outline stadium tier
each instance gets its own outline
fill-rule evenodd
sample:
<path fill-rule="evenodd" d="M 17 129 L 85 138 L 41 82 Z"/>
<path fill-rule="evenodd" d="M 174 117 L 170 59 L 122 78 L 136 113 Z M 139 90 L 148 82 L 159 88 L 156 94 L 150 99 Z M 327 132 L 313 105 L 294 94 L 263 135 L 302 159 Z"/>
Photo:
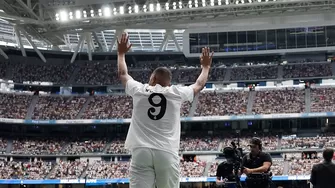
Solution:
<path fill-rule="evenodd" d="M 91 180 L 108 181 L 127 181 L 129 170 L 129 153 L 124 148 L 124 139 L 118 139 L 73 139 L 70 137 L 65 137 L 61 139 L 55 138 L 0 138 L 0 146 L 1 156 L 8 156 L 9 158 L 0 157 L 0 184 L 2 179 L 26 179 L 30 180 L 51 179 L 73 180 L 86 177 Z M 274 176 L 274 180 L 295 179 L 305 179 L 309 177 L 312 165 L 321 161 L 321 153 L 314 152 L 305 154 L 301 152 L 307 149 L 330 147 L 335 147 L 335 143 L 328 142 L 335 139 L 334 135 L 321 135 L 317 137 L 277 137 L 267 136 L 261 137 L 265 151 L 272 151 L 273 158 L 273 164 L 271 168 Z M 180 166 L 182 177 L 186 177 L 191 178 L 183 181 L 203 181 L 202 177 L 208 177 L 207 181 L 214 181 L 209 177 L 215 177 L 216 168 L 224 159 L 209 157 L 210 154 L 197 156 L 184 154 L 181 159 Z M 204 152 L 213 151 L 218 151 L 227 146 L 230 146 L 230 142 L 237 139 L 229 138 L 228 133 L 219 137 L 182 137 L 180 148 L 181 152 L 190 151 L 188 152 L 200 151 Z M 245 151 L 248 150 L 247 143 L 251 137 L 244 135 L 240 138 L 240 145 Z M 279 155 L 274 153 L 279 153 L 282 148 L 289 149 L 292 151 Z M 114 154 L 108 158 L 100 156 L 104 154 Z M 327 143 L 320 145 L 311 145 L 314 143 Z M 83 154 L 91 154 L 84 157 Z M 286 147 L 289 142 L 290 148 Z M 73 156 L 68 158 L 66 159 L 67 156 Z"/>
<path fill-rule="evenodd" d="M 331 94 L 335 92 L 335 88 L 316 87 L 312 88 L 294 87 L 286 87 L 284 88 L 276 88 L 253 91 L 219 91 L 205 91 L 200 94 L 198 99 L 191 103 L 183 103 L 181 110 L 181 116 L 185 117 L 187 121 L 192 121 L 192 117 L 200 120 L 206 117 L 219 120 L 230 119 L 251 119 L 274 118 L 297 117 L 334 116 L 335 104 Z M 28 93 L 9 92 L 0 94 L 0 117 L 2 122 L 27 122 L 31 121 L 37 123 L 52 123 L 53 120 L 73 120 L 75 122 L 80 119 L 89 120 L 115 120 L 115 122 L 129 122 L 132 110 L 132 102 L 130 97 L 120 94 L 97 95 L 93 96 L 85 95 L 46 95 L 34 96 Z M 11 108 L 16 105 L 19 108 Z"/>
<path fill-rule="evenodd" d="M 80 60 L 70 64 L 69 60 L 59 59 L 50 59 L 48 65 L 33 58 L 28 58 L 23 61 L 21 57 L 13 56 L 9 56 L 14 60 L 4 63 L 0 63 L 0 78 L 5 79 L 12 80 L 16 83 L 31 82 L 52 82 L 53 84 L 90 85 L 121 85 L 117 78 L 117 72 L 116 61 L 107 61 L 105 60 L 90 62 Z M 240 62 L 238 66 L 227 63 L 225 66 L 219 65 L 213 66 L 209 80 L 211 82 L 230 82 L 258 80 L 264 81 L 266 80 L 308 78 L 328 78 L 333 76 L 333 65 L 325 60 L 318 62 L 302 62 L 291 64 L 280 65 L 280 63 L 272 64 L 257 64 L 250 66 L 246 66 L 247 63 Z M 170 68 L 173 74 L 173 83 L 187 83 L 194 82 L 200 73 L 200 69 L 197 61 L 192 59 L 192 65 L 187 65 L 186 62 L 179 63 L 178 57 L 169 61 L 166 66 Z M 134 61 L 130 59 L 129 64 L 135 64 L 129 70 L 129 74 L 142 83 L 147 82 L 152 71 L 156 67 L 165 64 L 152 60 L 156 64 L 149 65 L 143 69 L 140 63 L 148 63 Z M 153 56 L 159 59 L 160 56 Z M 250 64 L 254 63 L 248 62 Z"/>

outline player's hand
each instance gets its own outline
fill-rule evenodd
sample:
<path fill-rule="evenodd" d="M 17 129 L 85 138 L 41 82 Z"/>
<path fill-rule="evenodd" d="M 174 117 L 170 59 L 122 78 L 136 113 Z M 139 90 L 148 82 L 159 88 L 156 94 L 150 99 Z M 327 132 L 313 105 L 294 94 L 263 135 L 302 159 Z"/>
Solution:
<path fill-rule="evenodd" d="M 210 52 L 210 49 L 207 47 L 203 48 L 202 49 L 202 55 L 200 56 L 200 60 L 201 66 L 206 68 L 210 68 L 212 63 L 212 58 L 214 54 L 214 52 Z"/>
<path fill-rule="evenodd" d="M 248 168 L 244 168 L 243 173 L 246 173 L 244 174 L 248 175 L 252 173 L 252 170 Z"/>
<path fill-rule="evenodd" d="M 124 32 L 121 36 L 121 38 L 118 37 L 117 40 L 118 48 L 117 46 L 118 50 L 117 48 L 118 51 L 118 54 L 122 54 L 122 55 L 128 52 L 132 45 L 133 44 L 129 43 L 129 36 L 125 33 Z"/>

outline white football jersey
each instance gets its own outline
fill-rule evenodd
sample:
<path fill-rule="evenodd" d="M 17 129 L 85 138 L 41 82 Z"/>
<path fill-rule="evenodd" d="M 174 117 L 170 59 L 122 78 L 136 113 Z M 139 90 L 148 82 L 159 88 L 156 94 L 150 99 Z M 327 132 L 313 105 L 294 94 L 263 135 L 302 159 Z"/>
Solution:
<path fill-rule="evenodd" d="M 147 84 L 143 84 L 133 80 L 128 80 L 126 86 L 126 93 L 132 97 L 133 101 L 133 105 L 132 118 L 125 145 L 126 149 L 130 150 L 141 147 L 157 149 L 178 154 L 180 142 L 181 127 L 180 118 L 180 110 L 181 106 L 184 101 L 193 101 L 194 93 L 193 89 L 189 86 L 179 87 L 180 86 L 163 87 L 160 85 L 150 86 Z"/>

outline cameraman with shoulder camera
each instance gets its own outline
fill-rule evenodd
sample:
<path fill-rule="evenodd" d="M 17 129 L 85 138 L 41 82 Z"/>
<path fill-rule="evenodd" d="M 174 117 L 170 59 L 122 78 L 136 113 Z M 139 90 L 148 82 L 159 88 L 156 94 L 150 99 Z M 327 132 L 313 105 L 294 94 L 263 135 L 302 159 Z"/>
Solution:
<path fill-rule="evenodd" d="M 271 155 L 262 151 L 262 143 L 260 139 L 258 138 L 252 138 L 249 145 L 250 147 L 250 153 L 246 154 L 243 158 L 242 163 L 242 172 L 246 174 L 247 175 L 246 182 L 248 186 L 248 188 L 267 188 L 269 187 L 272 176 L 270 172 L 270 168 L 272 164 L 272 160 Z"/>

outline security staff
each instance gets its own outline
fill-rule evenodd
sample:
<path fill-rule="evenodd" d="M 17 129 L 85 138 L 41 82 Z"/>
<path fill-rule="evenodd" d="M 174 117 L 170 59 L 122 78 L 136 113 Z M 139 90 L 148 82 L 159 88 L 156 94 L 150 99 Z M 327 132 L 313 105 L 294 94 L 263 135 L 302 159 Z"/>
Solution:
<path fill-rule="evenodd" d="M 262 151 L 262 143 L 260 139 L 258 138 L 252 138 L 249 145 L 250 147 L 250 153 L 246 154 L 243 158 L 242 163 L 242 172 L 246 174 L 247 176 L 246 183 L 247 181 L 248 188 L 268 188 L 269 186 L 270 170 L 272 163 L 271 155 Z M 261 179 L 256 181 L 258 182 L 254 182 L 255 178 L 259 178 Z M 261 181 L 263 176 L 264 182 Z M 260 183 L 256 185 L 255 183 Z"/>
<path fill-rule="evenodd" d="M 314 165 L 312 169 L 310 182 L 312 183 L 313 187 L 314 188 L 334 188 L 334 180 L 333 180 L 335 176 L 335 164 L 331 162 L 334 154 L 334 150 L 330 148 L 328 148 L 323 151 L 323 156 L 324 160 L 322 163 Z"/>

